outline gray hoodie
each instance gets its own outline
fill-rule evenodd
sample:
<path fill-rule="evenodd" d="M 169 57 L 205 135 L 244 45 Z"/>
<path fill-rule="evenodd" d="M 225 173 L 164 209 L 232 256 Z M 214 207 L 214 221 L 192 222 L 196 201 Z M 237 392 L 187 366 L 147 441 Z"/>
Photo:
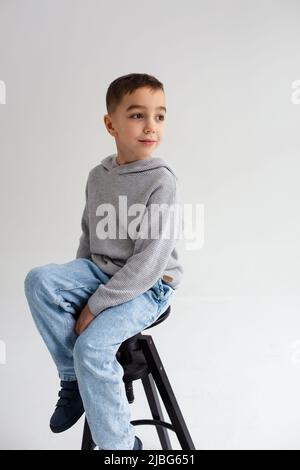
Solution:
<path fill-rule="evenodd" d="M 105 309 L 128 301 L 147 291 L 161 278 L 175 289 L 179 286 L 184 271 L 178 259 L 176 241 L 182 230 L 182 214 L 179 218 L 171 215 L 171 208 L 174 204 L 180 207 L 177 186 L 177 177 L 174 171 L 162 157 L 151 157 L 121 165 L 116 162 L 117 154 L 112 154 L 105 158 L 96 166 L 90 170 L 85 189 L 86 200 L 81 222 L 82 233 L 79 242 L 76 258 L 87 258 L 97 264 L 110 278 L 106 284 L 101 284 L 88 300 L 89 308 L 95 316 Z M 159 223 L 160 236 L 152 236 L 150 211 L 152 204 L 165 204 L 162 218 Z M 170 229 L 171 236 L 163 239 L 162 234 L 171 217 L 174 222 L 175 233 Z M 103 234 L 108 228 L 108 221 L 115 221 L 116 232 L 110 232 L 106 239 Z M 143 205 L 144 210 L 130 213 L 129 209 L 134 204 Z M 127 228 L 135 221 L 135 235 Z M 137 236 L 140 227 L 145 238 Z M 116 212 L 112 218 L 112 211 Z"/>

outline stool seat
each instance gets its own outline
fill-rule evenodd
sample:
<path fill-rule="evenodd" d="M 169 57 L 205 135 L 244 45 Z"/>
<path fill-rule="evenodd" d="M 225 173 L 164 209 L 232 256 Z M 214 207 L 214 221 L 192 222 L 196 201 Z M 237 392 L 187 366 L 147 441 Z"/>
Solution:
<path fill-rule="evenodd" d="M 144 329 L 145 330 L 146 330 L 155 326 L 159 324 L 165 320 L 166 320 L 169 315 L 171 310 L 171 306 L 169 305 L 167 309 L 160 315 L 156 321 L 149 326 Z"/>
<path fill-rule="evenodd" d="M 195 448 L 168 378 L 154 343 L 153 338 L 149 335 L 144 335 L 140 332 L 124 341 L 120 346 L 116 354 L 116 358 L 122 366 L 124 371 L 123 380 L 127 399 L 130 404 L 134 402 L 133 381 L 141 379 L 145 393 L 153 419 L 145 419 L 130 421 L 133 426 L 143 425 L 154 425 L 156 429 L 163 450 L 173 450 L 168 433 L 168 430 L 174 431 L 183 450 L 194 450 Z M 84 429 L 81 450 L 93 450 L 95 447 L 87 420 L 85 419 Z M 153 327 L 166 320 L 170 314 L 171 306 L 169 306 L 158 318 L 155 322 L 145 328 L 145 330 Z M 170 419 L 171 423 L 165 422 L 157 390 L 159 393 Z"/>
<path fill-rule="evenodd" d="M 142 350 L 139 343 L 139 340 L 141 336 L 141 333 L 138 334 L 131 337 L 124 341 L 119 348 L 116 357 L 123 367 L 124 371 L 123 381 L 127 383 L 131 381 L 137 380 L 149 374 L 148 366 Z M 151 328 L 163 322 L 170 315 L 171 307 L 170 304 L 167 309 L 160 315 L 156 321 L 144 329 L 143 331 L 147 329 Z M 134 397 L 128 397 L 130 403 L 133 402 Z"/>

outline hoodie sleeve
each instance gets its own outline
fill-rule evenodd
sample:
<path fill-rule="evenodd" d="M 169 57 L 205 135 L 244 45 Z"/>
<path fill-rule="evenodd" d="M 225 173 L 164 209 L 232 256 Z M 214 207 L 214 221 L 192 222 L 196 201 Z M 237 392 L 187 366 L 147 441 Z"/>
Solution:
<path fill-rule="evenodd" d="M 79 244 L 76 255 L 76 259 L 80 258 L 84 258 L 91 259 L 90 244 L 89 226 L 88 215 L 88 179 L 86 184 L 85 191 L 85 204 L 81 220 L 81 226 L 82 232 L 79 240 Z"/>
<path fill-rule="evenodd" d="M 178 235 L 180 231 L 181 218 L 178 210 L 177 197 L 177 189 L 176 180 L 172 175 L 168 175 L 152 193 L 148 201 L 144 211 L 140 219 L 140 223 L 137 230 L 133 253 L 127 260 L 124 266 L 117 271 L 109 280 L 106 284 L 101 284 L 88 300 L 88 306 L 95 317 L 105 309 L 128 301 L 138 296 L 151 288 L 163 274 L 168 262 L 170 255 L 175 247 Z M 160 205 L 160 212 L 156 209 L 150 208 L 154 205 Z M 155 216 L 156 211 L 161 213 L 160 217 Z"/>

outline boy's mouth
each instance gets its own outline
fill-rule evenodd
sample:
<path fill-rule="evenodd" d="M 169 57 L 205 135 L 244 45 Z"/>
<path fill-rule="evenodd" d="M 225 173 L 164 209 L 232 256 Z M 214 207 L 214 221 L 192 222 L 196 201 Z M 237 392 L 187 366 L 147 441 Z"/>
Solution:
<path fill-rule="evenodd" d="M 138 141 L 144 144 L 149 145 L 156 143 L 155 142 L 157 141 L 147 140 L 140 140 Z"/>

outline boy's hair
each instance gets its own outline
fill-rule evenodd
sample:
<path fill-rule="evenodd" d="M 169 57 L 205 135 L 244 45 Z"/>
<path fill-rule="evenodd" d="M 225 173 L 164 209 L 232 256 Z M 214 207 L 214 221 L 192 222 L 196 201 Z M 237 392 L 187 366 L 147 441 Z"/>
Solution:
<path fill-rule="evenodd" d="M 108 88 L 106 95 L 106 105 L 108 114 L 113 114 L 120 103 L 124 95 L 133 93 L 137 89 L 143 87 L 147 87 L 153 90 L 161 89 L 164 93 L 164 88 L 162 83 L 157 79 L 153 76 L 146 74 L 136 73 L 132 73 L 119 77 L 112 82 L 111 82 Z"/>

